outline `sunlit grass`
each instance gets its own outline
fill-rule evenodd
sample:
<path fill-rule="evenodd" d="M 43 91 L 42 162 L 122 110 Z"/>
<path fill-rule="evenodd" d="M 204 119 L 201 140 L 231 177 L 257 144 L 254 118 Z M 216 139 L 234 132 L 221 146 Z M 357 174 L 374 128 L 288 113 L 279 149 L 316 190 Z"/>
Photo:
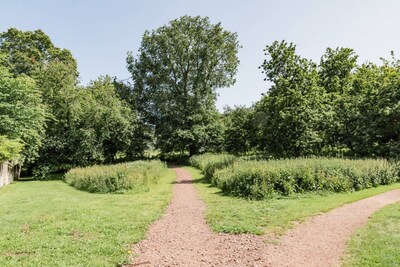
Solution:
<path fill-rule="evenodd" d="M 165 176 L 147 192 L 141 192 L 133 194 L 94 194 L 80 191 L 61 181 L 29 182 L 17 182 L 0 189 L 0 266 L 115 266 L 121 263 L 125 263 L 129 260 L 130 245 L 143 239 L 150 223 L 161 217 L 165 208 L 171 197 L 171 187 L 176 173 L 172 170 L 168 170 Z"/>
<path fill-rule="evenodd" d="M 396 203 L 382 209 L 374 214 L 367 225 L 356 231 L 356 232 L 348 243 L 347 254 L 344 260 L 344 266 L 380 266 L 384 267 L 395 266 L 400 266 L 400 203 Z"/>

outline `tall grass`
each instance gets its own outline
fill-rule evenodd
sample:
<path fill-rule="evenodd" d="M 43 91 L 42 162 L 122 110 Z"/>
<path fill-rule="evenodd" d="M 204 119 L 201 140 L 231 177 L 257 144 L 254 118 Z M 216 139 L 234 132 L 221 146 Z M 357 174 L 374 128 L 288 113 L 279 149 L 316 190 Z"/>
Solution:
<path fill-rule="evenodd" d="M 378 160 L 367 159 L 363 160 L 337 159 L 329 158 L 304 158 L 300 159 L 281 160 L 261 161 L 238 161 L 223 169 L 216 170 L 212 179 L 213 183 L 224 192 L 233 195 L 255 199 L 261 199 L 273 197 L 275 195 L 289 195 L 293 193 L 303 193 L 309 191 L 316 191 L 321 190 L 339 192 L 349 192 L 389 184 L 400 181 L 398 165 L 394 164 L 382 159 Z"/>
<path fill-rule="evenodd" d="M 82 168 L 76 168 L 72 169 L 65 174 L 65 181 L 78 189 L 94 193 L 110 193 L 115 192 L 120 193 L 128 190 L 141 191 L 146 191 L 150 189 L 151 184 L 155 184 L 165 173 L 167 169 L 166 164 L 156 160 L 151 161 L 139 161 L 110 165 L 94 166 Z"/>
<path fill-rule="evenodd" d="M 235 156 L 228 154 L 204 154 L 200 155 L 192 156 L 189 160 L 189 164 L 192 166 L 201 170 L 205 176 L 207 180 L 212 182 L 212 179 L 216 170 L 222 169 L 232 165 L 236 158 Z"/>

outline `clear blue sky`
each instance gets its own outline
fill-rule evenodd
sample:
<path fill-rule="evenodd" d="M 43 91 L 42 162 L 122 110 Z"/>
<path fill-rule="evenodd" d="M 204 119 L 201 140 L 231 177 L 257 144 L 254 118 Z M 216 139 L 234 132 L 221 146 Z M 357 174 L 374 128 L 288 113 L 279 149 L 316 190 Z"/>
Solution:
<path fill-rule="evenodd" d="M 218 108 L 240 104 L 249 106 L 260 98 L 261 93 L 266 92 L 269 88 L 258 68 L 263 60 L 263 48 L 274 41 L 284 39 L 297 44 L 298 52 L 303 56 L 317 61 L 327 47 L 345 46 L 355 49 L 359 56 L 359 63 L 367 61 L 379 62 L 379 57 L 388 57 L 391 49 L 400 54 L 400 1 L 394 0 L 285 0 L 281 1 L 233 0 L 185 0 L 118 1 L 84 0 L 56 1 L 0 0 L 0 32 L 12 27 L 24 30 L 34 30 L 39 28 L 49 35 L 56 46 L 69 49 L 77 60 L 82 82 L 84 84 L 100 75 L 108 74 L 122 79 L 130 77 L 125 65 L 126 51 L 137 51 L 143 32 L 160 26 L 175 18 L 185 15 L 196 15 L 209 16 L 212 22 L 222 22 L 222 26 L 231 31 L 236 31 L 243 47 L 240 51 L 239 56 L 241 63 L 237 77 L 237 83 L 232 87 L 219 90 L 220 96 L 217 103 Z"/>

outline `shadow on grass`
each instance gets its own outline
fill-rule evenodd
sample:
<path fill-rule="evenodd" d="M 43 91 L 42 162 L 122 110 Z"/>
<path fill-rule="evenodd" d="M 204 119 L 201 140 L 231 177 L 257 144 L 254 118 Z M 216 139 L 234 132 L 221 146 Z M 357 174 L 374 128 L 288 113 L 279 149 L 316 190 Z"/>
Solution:
<path fill-rule="evenodd" d="M 52 174 L 48 175 L 47 179 L 41 180 L 36 180 L 33 176 L 23 177 L 22 177 L 15 181 L 21 182 L 38 181 L 44 181 L 42 182 L 48 181 L 52 181 L 63 180 L 64 174 L 60 173 L 56 173 L 58 174 Z"/>
<path fill-rule="evenodd" d="M 203 182 L 204 179 L 200 178 L 198 179 L 187 179 L 179 181 L 173 181 L 172 184 L 193 184 L 202 183 L 207 184 L 207 182 Z M 212 187 L 211 184 L 210 187 Z"/>
<path fill-rule="evenodd" d="M 219 188 L 218 187 L 213 185 L 203 177 L 204 178 L 193 179 L 192 182 L 194 184 L 201 184 L 206 185 L 207 188 L 213 188 L 218 189 L 218 192 L 214 192 L 213 194 L 226 197 L 231 197 L 235 198 L 238 197 L 231 194 L 224 192 Z"/>

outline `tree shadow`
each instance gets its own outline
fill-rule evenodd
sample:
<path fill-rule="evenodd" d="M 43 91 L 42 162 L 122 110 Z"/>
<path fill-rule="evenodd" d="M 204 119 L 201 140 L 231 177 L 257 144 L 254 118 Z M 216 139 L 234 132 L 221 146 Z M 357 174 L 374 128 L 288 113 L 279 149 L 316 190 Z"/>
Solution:
<path fill-rule="evenodd" d="M 171 183 L 173 184 L 193 184 L 202 183 L 203 178 L 198 178 L 200 179 L 186 179 L 179 181 L 175 181 Z"/>

